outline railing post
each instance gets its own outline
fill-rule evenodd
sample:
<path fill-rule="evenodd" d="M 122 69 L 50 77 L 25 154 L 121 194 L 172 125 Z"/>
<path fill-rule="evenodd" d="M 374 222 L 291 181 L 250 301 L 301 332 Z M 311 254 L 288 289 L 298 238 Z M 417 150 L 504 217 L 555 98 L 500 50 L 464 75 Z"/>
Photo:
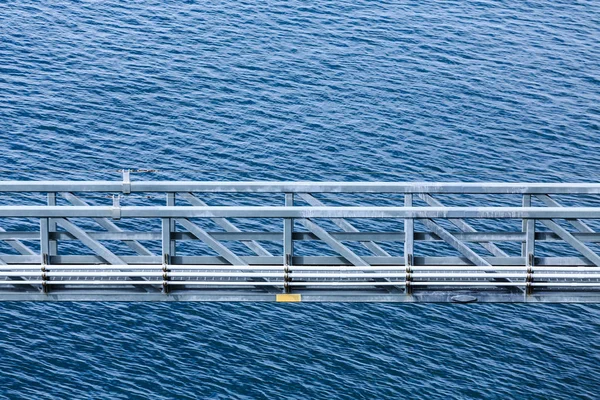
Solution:
<path fill-rule="evenodd" d="M 171 232 L 170 228 L 171 224 L 170 225 L 171 219 L 169 218 L 162 218 L 162 224 L 161 228 L 162 236 L 162 256 L 163 262 L 170 263 L 171 251 Z"/>
<path fill-rule="evenodd" d="M 531 207 L 532 196 L 530 195 L 525 194 L 522 198 L 522 206 L 525 207 Z M 521 255 L 523 258 L 527 257 L 527 253 L 526 242 L 525 240 L 522 244 Z M 527 232 L 527 220 L 523 219 L 522 222 L 522 232 L 525 233 Z"/>
<path fill-rule="evenodd" d="M 175 193 L 167 193 L 166 205 L 169 206 L 174 206 L 176 205 L 175 198 Z M 170 250 L 169 254 L 172 256 L 176 256 L 176 240 L 171 237 L 170 242 Z M 169 219 L 170 233 L 174 233 L 176 230 L 176 223 L 175 219 Z"/>
<path fill-rule="evenodd" d="M 527 273 L 526 294 L 531 295 L 533 291 L 533 269 L 535 261 L 535 219 L 523 219 L 523 226 L 526 236 L 525 243 L 523 244 L 522 255 L 525 259 L 525 264 L 527 268 Z M 524 195 L 523 200 L 523 207 L 531 207 L 531 195 Z"/>
<path fill-rule="evenodd" d="M 290 293 L 291 290 L 289 284 L 291 280 L 289 277 L 290 268 L 293 263 L 293 226 L 294 222 L 292 218 L 284 218 L 283 235 L 283 251 L 284 261 L 283 259 L 284 267 L 284 289 L 285 293 Z M 294 203 L 294 193 L 285 193 L 285 206 L 293 207 Z"/>
<path fill-rule="evenodd" d="M 165 294 L 168 293 L 168 288 L 167 275 L 168 271 L 167 267 L 171 262 L 171 218 L 162 218 L 162 249 L 163 283 L 163 291 Z"/>
<path fill-rule="evenodd" d="M 48 255 L 57 255 L 57 241 L 54 239 L 50 239 L 49 244 Z M 56 206 L 56 193 L 52 192 L 47 193 L 47 206 Z M 53 218 L 49 218 L 49 233 L 55 233 L 57 230 L 57 225 Z"/>
<path fill-rule="evenodd" d="M 50 248 L 49 231 L 49 218 L 40 218 L 40 247 L 42 282 L 42 290 L 45 294 L 48 292 L 48 286 L 46 282 L 46 271 L 45 267 L 49 262 L 49 252 Z"/>
<path fill-rule="evenodd" d="M 411 279 L 411 268 L 414 262 L 414 219 L 408 218 L 404 220 L 405 239 L 404 246 L 404 259 L 406 271 L 406 294 L 412 294 L 412 288 L 410 283 Z M 413 195 L 408 193 L 404 195 L 404 207 L 412 207 L 413 203 Z"/>

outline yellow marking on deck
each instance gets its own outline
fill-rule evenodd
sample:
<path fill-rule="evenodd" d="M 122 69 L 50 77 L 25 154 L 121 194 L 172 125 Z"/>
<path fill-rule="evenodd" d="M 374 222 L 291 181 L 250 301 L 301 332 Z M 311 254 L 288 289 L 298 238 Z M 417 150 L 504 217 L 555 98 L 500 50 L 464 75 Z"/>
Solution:
<path fill-rule="evenodd" d="M 279 302 L 301 302 L 301 294 L 277 294 L 276 297 L 276 301 Z"/>

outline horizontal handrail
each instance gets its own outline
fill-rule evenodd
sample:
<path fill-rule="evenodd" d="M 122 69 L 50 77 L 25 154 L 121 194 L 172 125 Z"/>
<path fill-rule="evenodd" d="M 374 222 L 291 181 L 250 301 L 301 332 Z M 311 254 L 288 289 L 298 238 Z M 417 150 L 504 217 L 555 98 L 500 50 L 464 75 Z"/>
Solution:
<path fill-rule="evenodd" d="M 5 218 L 19 217 L 40 218 L 74 218 L 78 217 L 97 218 L 270 218 L 390 218 L 427 219 L 436 218 L 453 219 L 467 218 L 490 219 L 596 219 L 600 218 L 600 207 L 384 207 L 370 206 L 360 207 L 352 206 L 328 207 L 278 206 L 129 206 L 122 207 L 93 206 L 0 206 L 0 217 Z"/>
<path fill-rule="evenodd" d="M 0 181 L 0 192 L 110 192 L 114 193 L 159 192 L 193 192 L 216 193 L 404 193 L 421 194 L 425 193 L 470 194 L 600 194 L 600 183 L 514 183 L 494 182 L 478 183 L 466 182 L 284 182 L 250 181 L 246 182 L 196 181 L 133 181 L 129 182 L 113 181 Z"/>

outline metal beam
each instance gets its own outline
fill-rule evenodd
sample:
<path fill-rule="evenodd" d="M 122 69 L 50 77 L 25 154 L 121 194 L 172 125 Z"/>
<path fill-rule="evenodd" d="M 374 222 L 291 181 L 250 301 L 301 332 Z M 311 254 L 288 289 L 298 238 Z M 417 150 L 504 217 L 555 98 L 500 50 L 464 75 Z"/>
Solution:
<path fill-rule="evenodd" d="M 456 238 L 464 242 L 520 242 L 525 243 L 527 233 L 523 232 L 452 232 Z M 384 242 L 405 242 L 405 231 L 376 232 L 368 231 L 360 232 L 328 232 L 331 236 L 339 241 L 367 241 L 372 240 Z M 209 234 L 219 241 L 280 241 L 284 232 L 218 232 L 210 231 Z M 161 240 L 161 232 L 134 232 L 130 231 L 114 232 L 87 231 L 88 235 L 96 240 L 139 240 L 156 241 Z M 39 232 L 17 231 L 0 232 L 0 240 L 15 239 L 39 240 Z M 586 233 L 572 232 L 574 237 L 583 242 L 600 243 L 600 233 Z M 535 241 L 546 241 L 550 242 L 563 241 L 560 237 L 552 232 L 535 232 Z M 414 232 L 414 241 L 443 241 L 440 237 L 431 232 Z M 316 241 L 321 240 L 311 232 L 293 232 L 292 236 L 294 241 Z M 187 231 L 180 231 L 172 234 L 177 241 L 200 240 Z M 63 231 L 50 234 L 50 238 L 63 241 L 78 240 L 72 235 Z"/>
<path fill-rule="evenodd" d="M 480 207 L 293 207 L 271 206 L 214 206 L 210 207 L 180 206 L 175 207 L 159 206 L 129 206 L 119 208 L 119 218 L 404 218 L 427 219 L 437 218 L 450 219 L 475 218 L 484 219 L 521 219 L 525 218 L 536 219 L 600 219 L 600 207 L 594 207 Z M 0 206 L 0 217 L 5 218 L 19 217 L 30 218 L 113 218 L 115 207 L 97 206 L 86 207 L 70 206 Z"/>
<path fill-rule="evenodd" d="M 181 181 L 177 182 L 165 181 L 138 181 L 132 182 L 126 187 L 122 181 L 0 181 L 0 192 L 107 192 L 122 193 L 130 191 L 134 193 L 139 192 L 195 192 L 218 193 L 401 193 L 440 193 L 501 194 L 600 194 L 600 184 L 596 183 L 501 183 L 497 182 L 483 183 L 449 182 L 255 182 Z"/>
<path fill-rule="evenodd" d="M 290 218 L 286 218 L 283 222 L 283 264 L 286 266 L 291 266 L 294 253 L 294 245 L 293 236 L 294 224 L 294 220 Z M 294 206 L 294 194 L 285 193 L 285 206 L 289 207 Z"/>
<path fill-rule="evenodd" d="M 47 195 L 47 206 L 57 206 L 56 197 L 56 192 L 48 192 Z M 49 246 L 49 256 L 56 255 L 58 251 L 58 244 L 56 240 L 51 239 Z M 49 219 L 49 233 L 51 234 L 57 231 L 56 223 L 53 219 Z"/>
<path fill-rule="evenodd" d="M 414 242 L 415 238 L 414 231 L 414 219 L 405 219 L 404 222 L 405 231 L 404 254 L 405 265 L 407 269 L 414 264 Z M 413 203 L 413 194 L 405 194 L 404 205 L 406 207 L 412 207 Z"/>
<path fill-rule="evenodd" d="M 170 226 L 169 229 L 169 236 L 170 250 L 169 254 L 175 257 L 176 253 L 176 240 L 174 240 L 173 235 L 176 231 L 176 224 L 175 219 L 170 218 L 169 221 Z M 175 199 L 175 193 L 166 193 L 166 206 L 176 206 Z"/>

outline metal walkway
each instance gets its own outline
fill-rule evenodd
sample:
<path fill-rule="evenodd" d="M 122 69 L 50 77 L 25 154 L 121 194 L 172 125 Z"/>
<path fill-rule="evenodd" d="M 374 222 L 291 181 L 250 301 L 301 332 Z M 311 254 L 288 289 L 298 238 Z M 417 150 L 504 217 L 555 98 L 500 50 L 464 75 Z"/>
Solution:
<path fill-rule="evenodd" d="M 413 302 L 600 302 L 600 184 L 475 183 L 261 182 L 133 181 L 125 170 L 122 181 L 0 181 L 0 300 L 96 301 L 354 301 Z"/>

